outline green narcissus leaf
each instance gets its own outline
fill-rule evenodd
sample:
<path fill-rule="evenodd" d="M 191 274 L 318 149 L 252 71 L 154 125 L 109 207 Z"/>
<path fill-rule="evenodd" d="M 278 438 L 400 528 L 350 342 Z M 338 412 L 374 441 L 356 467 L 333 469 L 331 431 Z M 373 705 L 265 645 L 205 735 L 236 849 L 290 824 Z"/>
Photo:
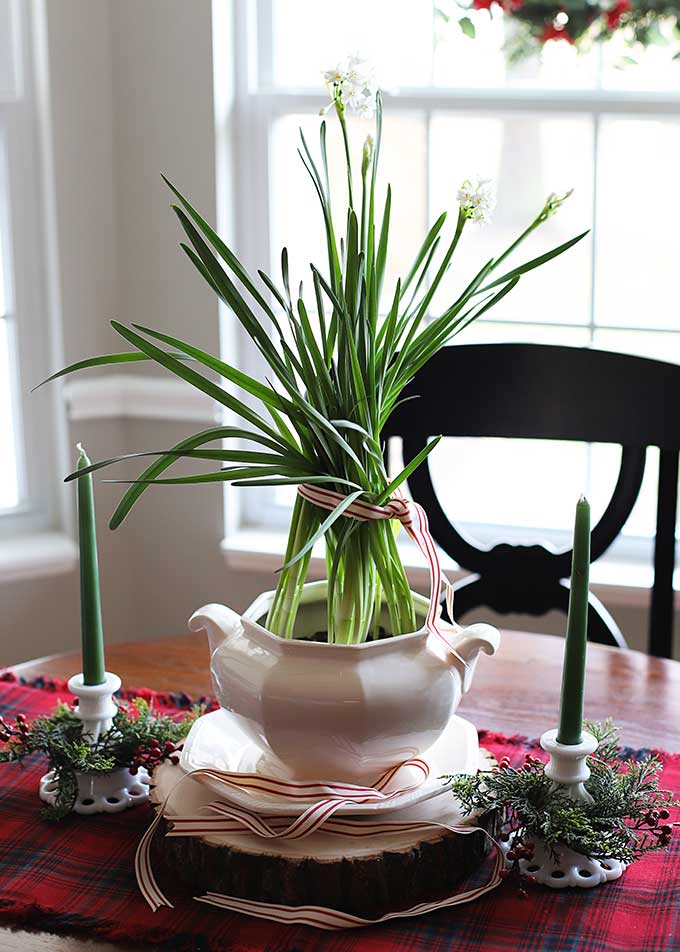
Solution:
<path fill-rule="evenodd" d="M 47 383 L 74 372 L 95 367 L 124 363 L 154 360 L 152 358 L 140 352 L 125 352 L 99 356 L 78 361 L 51 375 L 31 389 L 32 393 Z M 180 360 L 191 360 L 185 354 L 173 354 L 172 356 Z"/>

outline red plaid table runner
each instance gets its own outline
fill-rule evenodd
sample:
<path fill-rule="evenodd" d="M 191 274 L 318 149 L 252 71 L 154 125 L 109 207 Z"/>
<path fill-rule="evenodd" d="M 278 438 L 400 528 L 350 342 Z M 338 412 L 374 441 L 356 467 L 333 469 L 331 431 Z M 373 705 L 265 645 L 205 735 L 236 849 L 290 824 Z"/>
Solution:
<path fill-rule="evenodd" d="M 133 867 L 134 850 L 152 815 L 148 805 L 114 815 L 69 818 L 57 824 L 40 818 L 37 783 L 46 766 L 43 759 L 23 765 L 0 765 L 0 925 L 16 925 L 49 932 L 160 947 L 178 952 L 323 952 L 471 952 L 478 949 L 493 952 L 646 952 L 680 950 L 680 846 L 676 840 L 669 853 L 654 854 L 631 867 L 618 882 L 592 889 L 552 891 L 536 886 L 523 901 L 509 882 L 475 903 L 423 917 L 345 932 L 330 933 L 303 926 L 288 927 L 207 908 L 177 894 L 166 875 L 159 878 L 177 906 L 152 913 L 137 889 Z M 51 711 L 58 698 L 71 701 L 64 685 L 38 680 L 28 687 L 6 674 L 0 684 L 0 712 L 10 720 L 21 711 L 31 718 Z M 481 731 L 480 741 L 499 758 L 506 755 L 519 764 L 527 751 L 535 749 L 538 742 Z M 178 711 L 191 703 L 189 698 L 128 690 L 123 697 L 146 696 L 163 712 Z M 680 755 L 664 754 L 663 786 L 680 792 Z"/>

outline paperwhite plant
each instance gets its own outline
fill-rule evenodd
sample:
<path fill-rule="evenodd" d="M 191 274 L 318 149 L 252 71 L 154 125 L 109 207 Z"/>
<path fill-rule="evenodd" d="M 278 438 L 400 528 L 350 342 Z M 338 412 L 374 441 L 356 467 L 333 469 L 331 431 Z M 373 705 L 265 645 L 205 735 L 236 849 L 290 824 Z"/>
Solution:
<path fill-rule="evenodd" d="M 496 203 L 493 191 L 489 184 L 490 180 L 481 178 L 474 182 L 468 178 L 463 182 L 457 193 L 457 198 L 462 210 L 471 221 L 480 224 L 485 224 L 489 222 Z"/>
<path fill-rule="evenodd" d="M 324 72 L 324 78 L 332 100 L 331 105 L 339 103 L 350 114 L 358 115 L 362 118 L 372 118 L 375 112 L 375 105 L 377 90 L 373 66 L 358 55 L 353 55 L 345 58 L 334 68 Z"/>
<path fill-rule="evenodd" d="M 320 122 L 318 148 L 309 145 L 302 130 L 300 156 L 320 201 L 325 236 L 310 274 L 315 294 L 292 298 L 287 249 L 282 250 L 280 283 L 260 270 L 261 285 L 180 191 L 168 182 L 177 202 L 172 205 L 188 241 L 181 246 L 197 270 L 241 324 L 269 367 L 266 379 L 257 379 L 190 343 L 145 326 L 113 323 L 114 330 L 133 347 L 132 351 L 80 360 L 49 379 L 88 367 L 150 359 L 222 405 L 243 422 L 202 430 L 165 451 L 142 454 L 157 457 L 123 495 L 109 524 L 115 529 L 149 485 L 221 482 L 252 486 L 331 485 L 343 498 L 329 515 L 301 494 L 296 494 L 284 561 L 266 626 L 282 638 L 296 637 L 297 615 L 315 543 L 323 537 L 326 543 L 328 585 L 326 626 L 328 643 L 355 644 L 379 637 L 386 607 L 390 635 L 414 632 L 419 621 L 390 520 L 364 522 L 343 518 L 346 507 L 358 498 L 382 507 L 439 443 L 437 434 L 395 476 L 388 473 L 383 455 L 383 430 L 414 376 L 460 331 L 503 299 L 524 275 L 563 253 L 584 237 L 584 233 L 506 271 L 501 265 L 561 204 L 566 196 L 551 194 L 538 214 L 512 243 L 462 283 L 463 291 L 444 299 L 442 283 L 469 222 L 485 222 L 495 203 L 486 179 L 467 180 L 460 186 L 453 233 L 443 240 L 447 212 L 441 213 L 424 237 L 410 269 L 386 293 L 382 287 L 395 257 L 390 243 L 391 189 L 377 191 L 383 103 L 370 66 L 356 55 L 324 73 L 331 101 L 326 112 L 335 112 L 344 149 L 348 213 L 333 219 L 327 148 L 327 123 Z M 357 155 L 348 136 L 348 113 L 376 117 L 361 153 L 360 195 L 355 174 Z M 225 464 L 218 471 L 166 478 L 162 474 L 182 457 Z M 203 373 L 201 367 L 240 388 L 257 402 L 244 400 Z M 128 457 L 97 462 L 68 476 L 73 480 Z"/>

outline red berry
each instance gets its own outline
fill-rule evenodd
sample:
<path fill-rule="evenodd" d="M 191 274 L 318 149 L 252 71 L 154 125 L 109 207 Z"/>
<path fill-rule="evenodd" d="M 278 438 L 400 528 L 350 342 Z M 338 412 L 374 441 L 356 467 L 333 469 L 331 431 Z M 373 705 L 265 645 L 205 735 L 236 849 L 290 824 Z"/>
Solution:
<path fill-rule="evenodd" d="M 660 829 L 662 834 L 668 836 L 672 835 L 672 827 L 669 825 L 664 825 L 660 827 Z"/>
<path fill-rule="evenodd" d="M 4 742 L 8 740 L 10 735 L 4 732 L 0 732 L 0 742 Z"/>
<path fill-rule="evenodd" d="M 529 763 L 525 763 L 522 768 L 523 770 L 527 772 L 531 772 L 533 769 L 532 765 Z"/>
<path fill-rule="evenodd" d="M 175 750 L 175 746 L 173 742 L 167 740 L 164 746 L 164 750 L 168 753 L 169 753 Z"/>
<path fill-rule="evenodd" d="M 667 820 L 670 816 L 669 810 L 665 809 L 661 809 L 659 812 L 659 818 L 663 820 Z"/>
<path fill-rule="evenodd" d="M 24 724 L 26 720 L 25 715 L 24 715 L 20 713 L 16 715 L 16 722 L 19 724 Z"/>
<path fill-rule="evenodd" d="M 153 749 L 160 748 L 160 744 L 158 740 L 159 739 L 153 738 L 150 743 L 150 747 Z"/>
<path fill-rule="evenodd" d="M 179 764 L 179 757 L 173 755 L 170 758 L 171 763 L 175 766 Z"/>
<path fill-rule="evenodd" d="M 509 861 L 514 862 L 518 857 L 517 858 L 517 853 L 515 850 L 511 849 L 507 852 L 506 856 Z"/>

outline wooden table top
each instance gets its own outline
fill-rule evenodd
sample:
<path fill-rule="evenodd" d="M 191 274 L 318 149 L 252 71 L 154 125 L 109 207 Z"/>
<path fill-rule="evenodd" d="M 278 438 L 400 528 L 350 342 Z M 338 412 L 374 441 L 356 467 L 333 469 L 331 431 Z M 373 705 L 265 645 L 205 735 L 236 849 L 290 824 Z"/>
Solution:
<path fill-rule="evenodd" d="M 478 727 L 533 736 L 557 725 L 563 646 L 563 639 L 545 635 L 504 631 L 500 650 L 495 658 L 480 657 L 471 692 L 462 702 L 460 712 Z M 680 752 L 680 662 L 652 658 L 635 651 L 589 644 L 586 693 L 586 715 L 594 721 L 611 716 L 622 730 L 622 741 L 632 746 L 649 746 Z M 211 692 L 207 639 L 200 635 L 183 635 L 150 642 L 128 642 L 107 647 L 107 668 L 117 673 L 127 687 L 146 687 L 160 691 L 185 692 L 196 697 Z M 0 929 L 0 952 L 117 952 L 111 944 L 60 937 L 44 933 Z M 65 680 L 80 669 L 80 657 L 75 653 L 28 661 L 11 669 L 28 679 L 41 675 Z"/>
<path fill-rule="evenodd" d="M 461 703 L 460 713 L 480 728 L 536 736 L 557 724 L 561 676 L 563 640 L 552 636 L 506 630 L 503 634 L 500 650 L 494 659 L 481 655 L 471 692 Z M 586 693 L 586 716 L 593 721 L 612 716 L 621 729 L 623 743 L 633 746 L 649 746 L 680 752 L 680 662 L 651 658 L 639 652 L 591 644 L 588 649 Z M 211 693 L 207 640 L 199 633 L 143 642 L 128 642 L 106 647 L 107 668 L 120 676 L 126 686 L 187 693 L 194 696 Z M 40 659 L 13 666 L 16 673 L 28 678 L 41 675 L 65 680 L 81 668 L 77 653 Z"/>

